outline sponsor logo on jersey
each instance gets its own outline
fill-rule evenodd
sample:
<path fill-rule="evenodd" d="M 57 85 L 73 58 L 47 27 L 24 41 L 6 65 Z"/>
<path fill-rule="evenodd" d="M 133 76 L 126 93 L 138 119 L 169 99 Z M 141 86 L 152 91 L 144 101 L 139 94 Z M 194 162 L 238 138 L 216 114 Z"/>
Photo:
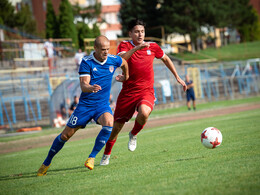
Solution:
<path fill-rule="evenodd" d="M 151 55 L 151 50 L 147 50 L 147 55 Z"/>
<path fill-rule="evenodd" d="M 98 71 L 96 67 L 95 68 L 94 66 L 93 71 Z"/>
<path fill-rule="evenodd" d="M 114 70 L 114 66 L 109 66 L 109 70 L 112 74 Z"/>

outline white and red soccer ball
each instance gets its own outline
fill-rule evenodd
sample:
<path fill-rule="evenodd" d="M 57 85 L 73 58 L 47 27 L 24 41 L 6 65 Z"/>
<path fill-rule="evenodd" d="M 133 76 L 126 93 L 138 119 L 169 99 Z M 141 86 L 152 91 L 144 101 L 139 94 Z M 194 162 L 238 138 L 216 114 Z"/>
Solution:
<path fill-rule="evenodd" d="M 201 143 L 207 148 L 213 149 L 221 145 L 222 141 L 222 136 L 221 131 L 214 127 L 209 127 L 207 128 L 202 132 L 201 137 Z"/>

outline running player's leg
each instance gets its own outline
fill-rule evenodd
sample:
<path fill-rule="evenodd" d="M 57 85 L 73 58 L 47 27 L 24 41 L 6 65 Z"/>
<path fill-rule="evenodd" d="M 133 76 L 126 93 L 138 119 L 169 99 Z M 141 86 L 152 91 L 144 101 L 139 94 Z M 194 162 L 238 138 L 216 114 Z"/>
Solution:
<path fill-rule="evenodd" d="M 123 127 L 125 123 L 125 122 L 120 123 L 115 121 L 113 126 L 111 134 L 109 140 L 107 142 L 104 153 L 106 155 L 110 155 L 113 147 L 117 139 L 118 135 Z"/>
<path fill-rule="evenodd" d="M 135 124 L 131 132 L 131 134 L 135 136 L 142 130 L 148 119 L 148 118 L 152 111 L 154 106 L 154 102 L 155 98 L 153 93 L 148 92 L 141 94 L 137 101 L 137 109 L 138 113 L 136 118 L 135 120 Z"/>
<path fill-rule="evenodd" d="M 54 140 L 52 145 L 49 151 L 47 156 L 42 165 L 38 171 L 37 175 L 39 176 L 46 175 L 46 173 L 48 169 L 50 166 L 51 162 L 53 158 L 63 147 L 66 141 L 68 141 L 71 136 L 79 129 L 79 127 L 75 128 L 71 128 L 67 126 L 66 126 L 62 133 L 57 136 Z"/>
<path fill-rule="evenodd" d="M 138 112 L 137 116 L 135 120 L 135 124 L 131 132 L 134 136 L 138 134 L 143 128 L 147 121 L 150 114 L 152 110 L 151 107 L 150 107 L 145 104 L 141 104 L 138 108 Z"/>
<path fill-rule="evenodd" d="M 101 126 L 102 124 L 102 128 L 95 141 L 95 143 L 92 151 L 85 163 L 85 166 L 91 170 L 94 168 L 94 160 L 96 156 L 101 150 L 107 142 L 107 141 L 109 138 L 112 130 L 113 122 L 113 118 L 112 111 L 108 112 L 103 113 L 100 117 L 98 117 L 97 121 Z"/>
<path fill-rule="evenodd" d="M 110 155 L 113 147 L 117 139 L 119 133 L 123 127 L 125 123 L 125 122 L 120 123 L 118 122 L 114 122 L 114 123 L 110 137 L 106 144 L 106 145 L 103 156 L 101 160 L 100 165 L 108 165 L 109 163 Z"/>
<path fill-rule="evenodd" d="M 113 147 L 116 141 L 117 137 L 119 133 L 123 127 L 125 123 L 131 119 L 135 111 L 136 107 L 136 100 L 135 96 L 132 96 L 127 93 L 126 93 L 123 91 L 121 91 L 119 95 L 117 100 L 116 107 L 114 115 L 114 122 L 112 132 L 110 137 L 106 145 L 105 151 L 104 154 L 106 155 L 110 155 Z"/>
<path fill-rule="evenodd" d="M 65 143 L 65 142 L 69 140 L 79 128 L 84 128 L 88 122 L 92 117 L 92 110 L 89 109 L 83 106 L 77 106 L 73 113 L 70 117 L 66 126 L 60 135 L 57 136 L 54 141 L 50 149 L 47 157 L 38 171 L 37 175 L 39 176 L 46 175 L 46 173 L 54 156 L 61 150 Z"/>
<path fill-rule="evenodd" d="M 154 106 L 154 102 L 155 98 L 153 93 L 147 92 L 142 94 L 136 99 L 138 99 L 137 108 L 138 113 L 136 118 L 134 126 L 132 130 L 129 134 L 128 150 L 133 151 L 136 149 L 137 145 L 137 134 L 143 129 Z"/>
<path fill-rule="evenodd" d="M 138 109 L 138 113 L 136 118 L 134 126 L 131 132 L 129 132 L 129 136 L 128 149 L 131 151 L 135 151 L 135 150 L 137 146 L 137 134 L 142 130 L 145 125 L 152 110 L 150 107 L 144 104 L 141 104 Z"/>

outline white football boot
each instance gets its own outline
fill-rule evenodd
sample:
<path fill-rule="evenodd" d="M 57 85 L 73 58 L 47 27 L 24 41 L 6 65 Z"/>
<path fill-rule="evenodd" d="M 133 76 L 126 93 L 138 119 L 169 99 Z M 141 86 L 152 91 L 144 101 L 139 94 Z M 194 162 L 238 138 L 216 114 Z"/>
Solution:
<path fill-rule="evenodd" d="M 111 155 L 105 155 L 105 153 L 102 157 L 101 162 L 100 160 L 100 165 L 108 165 L 109 164 L 110 156 Z"/>
<path fill-rule="evenodd" d="M 129 131 L 129 136 L 128 149 L 133 152 L 136 148 L 137 146 L 137 136 L 132 135 L 131 131 L 130 133 Z"/>

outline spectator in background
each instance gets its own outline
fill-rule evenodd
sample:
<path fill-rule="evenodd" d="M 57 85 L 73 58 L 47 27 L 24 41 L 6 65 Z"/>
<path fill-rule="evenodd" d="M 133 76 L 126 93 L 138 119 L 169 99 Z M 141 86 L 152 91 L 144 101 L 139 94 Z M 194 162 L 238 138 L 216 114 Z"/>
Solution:
<path fill-rule="evenodd" d="M 78 104 L 79 100 L 78 96 L 74 96 L 74 100 L 71 105 L 69 110 L 69 114 L 71 117 L 71 115 L 76 108 Z"/>
<path fill-rule="evenodd" d="M 48 38 L 50 39 L 44 43 L 44 47 L 46 55 L 47 59 L 48 57 L 48 61 L 49 73 L 51 74 L 53 68 L 54 54 L 54 46 L 52 42 L 53 42 L 53 39 L 52 38 Z"/>
<path fill-rule="evenodd" d="M 61 115 L 64 120 L 68 120 L 66 119 L 70 116 L 69 112 L 70 104 L 70 101 L 71 103 L 70 98 L 66 98 L 66 100 L 60 105 Z"/>
<path fill-rule="evenodd" d="M 196 105 L 194 89 L 192 88 L 194 88 L 194 84 L 192 80 L 190 80 L 188 75 L 186 75 L 185 80 L 185 82 L 187 86 L 186 94 L 187 104 L 188 110 L 191 110 L 190 101 L 191 99 L 193 102 L 193 110 L 196 110 Z"/>
<path fill-rule="evenodd" d="M 81 49 L 78 49 L 78 52 L 76 52 L 74 57 L 76 64 L 76 69 L 78 72 L 80 64 L 81 63 L 82 59 L 86 54 L 84 51 L 83 53 Z"/>

